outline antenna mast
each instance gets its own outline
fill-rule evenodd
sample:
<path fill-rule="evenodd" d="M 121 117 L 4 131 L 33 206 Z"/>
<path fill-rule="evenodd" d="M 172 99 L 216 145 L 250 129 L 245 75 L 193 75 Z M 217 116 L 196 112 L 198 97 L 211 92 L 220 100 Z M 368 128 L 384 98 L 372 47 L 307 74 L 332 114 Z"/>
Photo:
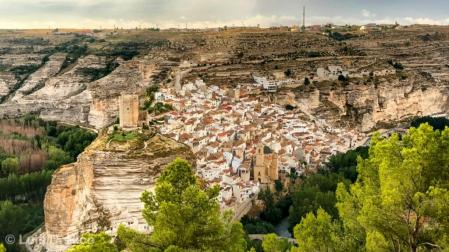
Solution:
<path fill-rule="evenodd" d="M 303 6 L 303 20 L 301 29 L 304 33 L 305 29 L 305 20 L 306 8 L 307 7 Z"/>

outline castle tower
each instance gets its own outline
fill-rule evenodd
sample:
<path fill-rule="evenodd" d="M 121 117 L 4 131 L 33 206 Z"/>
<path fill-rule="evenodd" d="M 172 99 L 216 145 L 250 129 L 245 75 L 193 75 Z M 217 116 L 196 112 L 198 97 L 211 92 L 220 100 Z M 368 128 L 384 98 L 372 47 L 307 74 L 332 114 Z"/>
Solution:
<path fill-rule="evenodd" d="M 138 95 L 121 95 L 119 98 L 119 111 L 120 127 L 123 129 L 130 129 L 137 128 L 138 124 L 139 114 L 139 99 Z"/>

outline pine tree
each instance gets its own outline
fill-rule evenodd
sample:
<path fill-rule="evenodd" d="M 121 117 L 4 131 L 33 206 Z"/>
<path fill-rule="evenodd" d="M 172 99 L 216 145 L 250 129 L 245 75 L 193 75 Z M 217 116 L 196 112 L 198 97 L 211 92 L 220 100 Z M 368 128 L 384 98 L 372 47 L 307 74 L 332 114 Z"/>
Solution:
<path fill-rule="evenodd" d="M 396 134 L 387 139 L 381 138 L 378 134 L 373 137 L 368 159 L 358 161 L 358 169 L 359 175 L 356 183 L 347 191 L 344 185 L 340 184 L 337 190 L 338 208 L 346 230 L 350 231 L 353 237 L 366 240 L 366 248 L 380 248 L 397 251 L 402 250 L 416 251 L 422 249 L 448 249 L 449 219 L 449 158 L 449 127 L 442 131 L 434 130 L 427 124 L 423 124 L 418 129 L 412 128 L 402 137 Z"/>
<path fill-rule="evenodd" d="M 150 250 L 161 251 L 184 251 L 188 250 L 209 251 L 244 251 L 246 247 L 245 235 L 241 224 L 232 220 L 232 214 L 227 212 L 222 215 L 217 199 L 220 188 L 216 187 L 203 189 L 198 182 L 189 163 L 181 159 L 175 159 L 162 173 L 156 184 L 155 193 L 149 192 L 144 192 L 141 199 L 144 203 L 143 217 L 154 230 L 148 238 L 124 227 L 120 228 L 119 237 L 127 247 L 134 248 L 133 251 L 146 251 Z"/>

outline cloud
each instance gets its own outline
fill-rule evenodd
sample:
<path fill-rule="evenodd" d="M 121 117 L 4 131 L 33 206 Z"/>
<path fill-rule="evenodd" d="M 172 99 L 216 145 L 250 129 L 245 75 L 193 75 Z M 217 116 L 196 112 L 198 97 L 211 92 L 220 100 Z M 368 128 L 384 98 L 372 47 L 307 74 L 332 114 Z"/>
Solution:
<path fill-rule="evenodd" d="M 449 25 L 449 18 L 445 19 L 434 19 L 425 17 L 415 18 L 411 17 L 407 17 L 403 19 L 406 23 L 413 24 L 419 24 L 438 25 Z"/>
<path fill-rule="evenodd" d="M 0 29 L 5 28 L 58 28 L 108 28 L 119 27 L 131 29 L 138 27 L 146 28 L 150 27 L 169 28 L 183 28 L 186 24 L 190 28 L 207 28 L 229 26 L 227 27 L 238 26 L 256 26 L 267 27 L 285 25 L 297 25 L 300 21 L 298 17 L 286 15 L 259 15 L 230 19 L 198 20 L 182 19 L 182 16 L 170 19 L 163 19 L 156 21 L 141 19 L 112 18 L 98 19 L 73 17 L 60 20 L 56 20 L 53 18 L 38 20 L 5 19 L 0 16 Z M 409 17 L 399 18 L 364 18 L 360 19 L 355 17 L 339 16 L 309 16 L 306 21 L 307 25 L 313 25 L 331 23 L 339 25 L 352 24 L 361 25 L 369 23 L 390 24 L 397 22 L 402 25 L 419 24 L 445 25 L 449 25 L 449 18 L 441 19 L 434 19 L 422 17 L 418 18 Z"/>
<path fill-rule="evenodd" d="M 372 18 L 376 17 L 376 14 L 373 13 L 366 9 L 363 9 L 361 12 L 362 16 L 366 18 Z"/>
<path fill-rule="evenodd" d="M 343 24 L 392 23 L 397 21 L 401 24 L 425 23 L 432 24 L 449 24 L 449 19 L 446 12 L 437 13 L 449 4 L 448 0 L 427 0 L 431 2 L 441 1 L 439 8 L 429 7 L 420 12 L 420 16 L 416 17 L 414 10 L 423 4 L 421 0 L 408 0 L 411 6 L 408 10 L 403 6 L 398 7 L 398 3 L 406 0 L 397 0 L 396 4 L 387 5 L 374 1 L 362 0 L 358 1 L 348 0 L 335 1 L 331 0 L 301 0 L 299 4 L 297 0 L 150 0 L 87 0 L 0 0 L 0 28 L 64 28 L 108 28 L 119 27 L 128 28 L 157 26 L 162 28 L 179 27 L 203 28 L 207 27 L 232 26 L 254 26 L 259 25 L 263 27 L 300 24 L 302 12 L 302 5 L 306 5 L 307 9 L 306 18 L 306 25 L 331 23 L 345 25 Z"/>

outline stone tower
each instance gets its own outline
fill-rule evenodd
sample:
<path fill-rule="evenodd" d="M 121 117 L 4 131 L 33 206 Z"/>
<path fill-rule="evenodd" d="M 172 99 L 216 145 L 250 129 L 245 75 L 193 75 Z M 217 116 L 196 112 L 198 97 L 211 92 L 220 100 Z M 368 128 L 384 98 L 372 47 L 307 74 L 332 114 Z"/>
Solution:
<path fill-rule="evenodd" d="M 139 116 L 139 99 L 138 95 L 121 95 L 119 98 L 119 111 L 120 127 L 123 129 L 130 129 L 137 128 L 138 124 Z"/>
<path fill-rule="evenodd" d="M 263 184 L 270 184 L 274 183 L 274 181 L 279 179 L 278 170 L 278 155 L 275 153 L 268 147 L 262 144 L 258 144 L 256 152 L 256 159 L 254 169 L 254 180 L 259 182 Z"/>

